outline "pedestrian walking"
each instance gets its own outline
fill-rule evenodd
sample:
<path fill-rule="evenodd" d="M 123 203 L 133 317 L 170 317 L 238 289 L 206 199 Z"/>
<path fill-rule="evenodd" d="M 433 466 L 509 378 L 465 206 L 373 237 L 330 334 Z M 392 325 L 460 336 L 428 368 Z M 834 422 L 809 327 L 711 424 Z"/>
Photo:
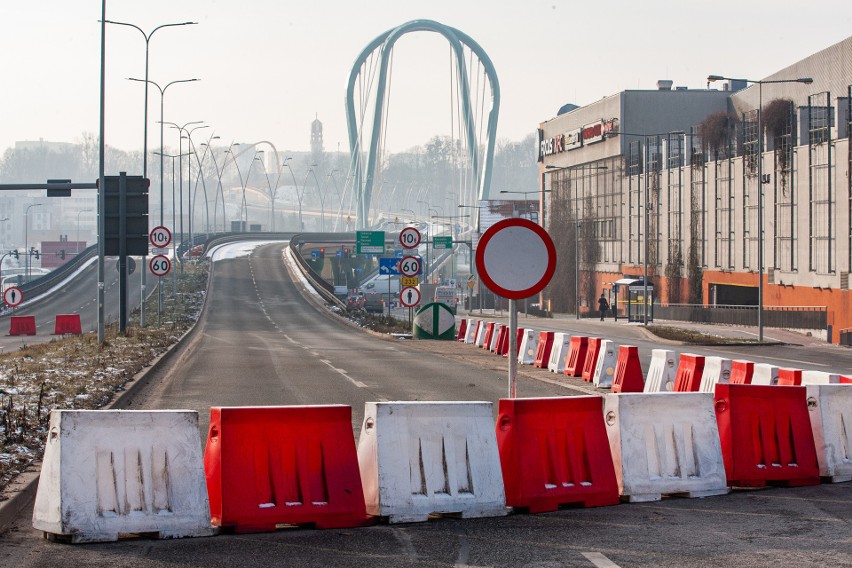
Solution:
<path fill-rule="evenodd" d="M 598 301 L 599 305 L 600 317 L 600 321 L 604 321 L 606 314 L 609 309 L 609 305 L 604 293 L 602 293 Z"/>

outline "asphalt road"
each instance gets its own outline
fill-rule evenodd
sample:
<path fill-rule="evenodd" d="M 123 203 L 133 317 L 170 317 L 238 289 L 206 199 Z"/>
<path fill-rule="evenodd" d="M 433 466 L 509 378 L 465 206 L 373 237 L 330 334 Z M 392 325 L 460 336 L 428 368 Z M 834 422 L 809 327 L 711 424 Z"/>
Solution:
<path fill-rule="evenodd" d="M 848 483 L 795 489 L 774 488 L 699 499 L 672 498 L 657 502 L 473 520 L 442 518 L 425 523 L 340 530 L 287 529 L 273 533 L 165 541 L 133 539 L 113 543 L 71 546 L 47 542 L 31 526 L 26 514 L 0 540 L 0 563 L 4 566 L 45 567 L 61 566 L 206 567 L 226 566 L 369 567 L 430 566 L 556 568 L 560 567 L 667 566 L 852 566 L 852 486 Z M 380 338 L 341 322 L 305 298 L 281 260 L 281 245 L 258 247 L 252 256 L 216 262 L 207 307 L 192 339 L 128 401 L 128 408 L 187 408 L 199 410 L 203 422 L 198 443 L 203 443 L 210 405 L 351 404 L 356 439 L 366 400 L 484 400 L 496 403 L 506 390 L 505 360 L 455 342 L 410 342 Z M 591 390 L 587 384 L 524 367 L 518 387 L 521 396 L 573 395 Z"/>
<path fill-rule="evenodd" d="M 91 262 L 53 291 L 33 299 L 27 299 L 13 312 L 0 317 L 0 346 L 7 350 L 21 347 L 22 345 L 46 342 L 54 338 L 55 318 L 57 314 L 80 314 L 82 332 L 96 331 L 98 319 L 97 300 L 97 262 Z M 119 275 L 115 268 L 115 260 L 109 260 L 105 266 L 105 286 L 104 317 L 106 323 L 117 322 L 119 317 Z M 36 316 L 36 336 L 9 336 L 11 315 L 20 316 Z M 128 299 L 129 313 L 139 307 L 141 295 L 140 258 L 136 258 L 137 271 L 128 277 Z M 152 290 L 158 280 L 148 272 L 146 285 L 148 290 Z M 157 318 L 156 313 L 145 316 Z"/>

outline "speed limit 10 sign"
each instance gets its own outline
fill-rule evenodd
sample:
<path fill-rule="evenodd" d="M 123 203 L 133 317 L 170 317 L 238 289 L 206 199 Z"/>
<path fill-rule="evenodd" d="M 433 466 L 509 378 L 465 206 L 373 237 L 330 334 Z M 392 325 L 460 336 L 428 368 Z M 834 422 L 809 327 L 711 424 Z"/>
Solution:
<path fill-rule="evenodd" d="M 150 243 L 155 247 L 163 248 L 168 246 L 171 242 L 172 236 L 168 228 L 164 226 L 158 226 L 150 231 L 149 237 Z"/>
<path fill-rule="evenodd" d="M 163 255 L 158 255 L 151 258 L 149 262 L 150 271 L 153 275 L 161 277 L 166 275 L 170 272 L 171 264 L 169 258 Z"/>
<path fill-rule="evenodd" d="M 406 256 L 399 261 L 398 269 L 401 275 L 407 277 L 412 277 L 418 275 L 420 271 L 420 262 L 419 258 L 412 256 Z"/>
<path fill-rule="evenodd" d="M 406 227 L 399 233 L 399 243 L 405 248 L 414 248 L 418 247 L 421 241 L 421 234 L 417 228 L 413 227 Z"/>

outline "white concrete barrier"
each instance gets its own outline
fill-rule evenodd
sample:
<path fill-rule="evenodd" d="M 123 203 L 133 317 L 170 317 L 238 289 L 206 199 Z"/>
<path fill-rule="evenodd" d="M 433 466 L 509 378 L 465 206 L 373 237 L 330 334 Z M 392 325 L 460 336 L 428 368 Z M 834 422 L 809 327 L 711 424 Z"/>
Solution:
<path fill-rule="evenodd" d="M 555 332 L 548 364 L 548 369 L 552 372 L 560 374 L 564 372 L 565 360 L 569 350 L 571 337 L 570 333 Z"/>
<path fill-rule="evenodd" d="M 482 320 L 478 330 L 477 329 L 474 344 L 476 347 L 480 348 L 483 346 L 485 334 L 485 330 L 488 322 Z"/>
<path fill-rule="evenodd" d="M 601 340 L 601 343 L 593 379 L 593 383 L 595 387 L 604 388 L 608 388 L 612 386 L 612 381 L 614 377 L 617 361 L 617 355 L 618 347 L 610 340 Z"/>
<path fill-rule="evenodd" d="M 141 533 L 162 538 L 210 536 L 215 533 L 211 523 L 199 434 L 197 412 L 185 410 L 164 411 L 74 410 L 55 410 L 51 412 L 47 441 L 33 514 L 33 527 L 46 533 L 48 537 L 77 543 L 115 541 L 122 534 Z"/>
<path fill-rule="evenodd" d="M 695 497 L 726 494 L 728 489 L 714 407 L 714 396 L 708 393 L 674 393 L 629 393 L 607 394 L 605 398 L 604 415 L 620 493 L 631 502 L 657 501 L 664 495 L 674 494 Z"/>
<path fill-rule="evenodd" d="M 500 333 L 501 329 L 508 326 L 501 324 L 495 324 L 493 332 L 490 341 L 488 349 L 491 352 L 495 352 L 497 347 L 498 340 Z"/>
<path fill-rule="evenodd" d="M 476 319 L 468 319 L 467 327 L 465 332 L 464 341 L 465 344 L 473 344 L 480 324 L 480 320 Z"/>
<path fill-rule="evenodd" d="M 673 391 L 676 377 L 677 367 L 677 360 L 674 351 L 663 349 L 652 349 L 652 356 L 643 390 L 644 393 L 665 392 L 669 392 Z"/>
<path fill-rule="evenodd" d="M 844 384 L 828 384 L 814 385 L 806 386 L 809 414 L 817 452 L 817 456 L 821 477 L 830 478 L 832 482 L 844 482 L 852 480 L 852 426 L 852 385 Z"/>
<path fill-rule="evenodd" d="M 732 366 L 732 359 L 715 356 L 706 356 L 699 392 L 704 392 L 715 393 L 715 384 L 729 384 Z"/>
<path fill-rule="evenodd" d="M 538 344 L 539 334 L 537 331 L 525 328 L 520 342 L 518 355 L 517 359 L 519 364 L 526 365 L 532 365 L 535 360 L 535 356 Z"/>
<path fill-rule="evenodd" d="M 769 364 L 761 363 L 755 363 L 751 384 L 756 385 L 778 385 L 778 367 Z"/>
<path fill-rule="evenodd" d="M 358 457 L 368 514 L 386 517 L 392 523 L 426 521 L 430 514 L 456 514 L 465 517 L 503 516 L 507 514 L 502 474 L 490 402 L 370 402 L 365 405 L 365 416 L 358 443 Z"/>
<path fill-rule="evenodd" d="M 840 384 L 840 375 L 823 371 L 802 370 L 802 385 L 817 385 Z"/>

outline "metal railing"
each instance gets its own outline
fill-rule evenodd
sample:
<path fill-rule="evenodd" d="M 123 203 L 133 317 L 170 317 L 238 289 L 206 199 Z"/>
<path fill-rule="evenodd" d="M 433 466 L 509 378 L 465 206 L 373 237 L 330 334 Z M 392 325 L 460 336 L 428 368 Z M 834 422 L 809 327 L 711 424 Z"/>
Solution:
<path fill-rule="evenodd" d="M 693 304 L 660 304 L 655 306 L 654 314 L 656 318 L 668 320 L 692 322 L 752 326 L 756 326 L 758 322 L 757 306 L 731 305 L 717 305 L 713 306 Z M 764 326 L 776 328 L 826 330 L 828 325 L 828 314 L 826 306 L 764 306 Z"/>

